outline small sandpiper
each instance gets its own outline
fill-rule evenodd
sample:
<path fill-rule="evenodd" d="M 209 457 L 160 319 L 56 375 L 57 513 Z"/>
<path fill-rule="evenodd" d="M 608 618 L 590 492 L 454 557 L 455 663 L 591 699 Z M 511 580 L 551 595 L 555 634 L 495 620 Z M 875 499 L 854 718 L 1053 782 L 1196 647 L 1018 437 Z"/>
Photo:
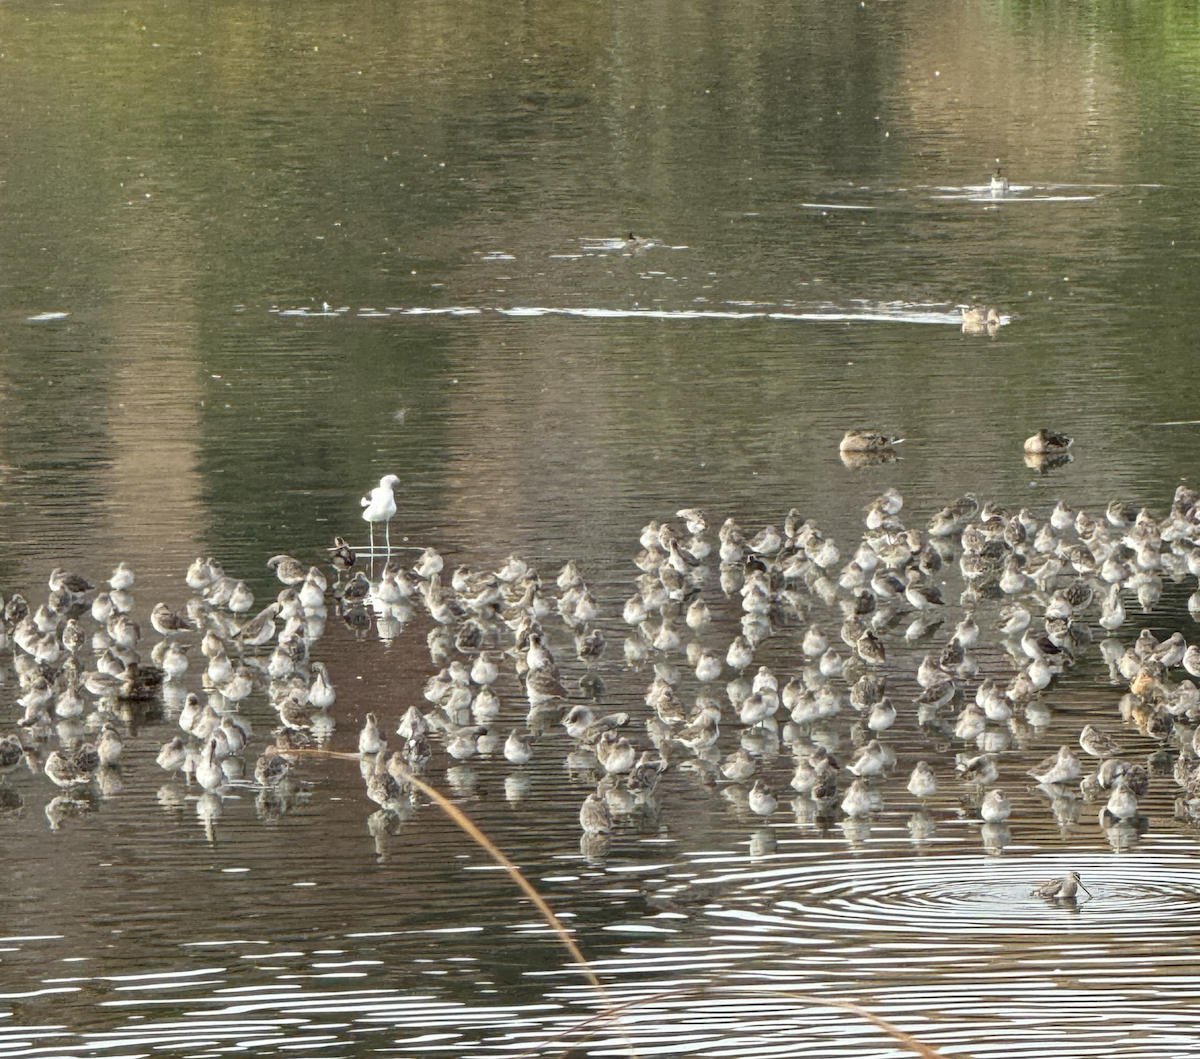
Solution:
<path fill-rule="evenodd" d="M 1103 759 L 1121 755 L 1121 748 L 1112 737 L 1089 724 L 1080 733 L 1079 742 L 1082 749 L 1091 756 Z"/>
<path fill-rule="evenodd" d="M 1029 896 L 1055 900 L 1075 900 L 1078 889 L 1083 889 L 1088 896 L 1093 896 L 1083 885 L 1078 871 L 1071 871 L 1061 878 L 1049 880 L 1032 888 Z"/>

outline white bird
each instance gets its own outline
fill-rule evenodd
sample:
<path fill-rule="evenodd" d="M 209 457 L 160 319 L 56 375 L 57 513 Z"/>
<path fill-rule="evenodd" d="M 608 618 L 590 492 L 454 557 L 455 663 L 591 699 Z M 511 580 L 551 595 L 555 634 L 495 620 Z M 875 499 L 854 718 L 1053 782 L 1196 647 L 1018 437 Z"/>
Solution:
<path fill-rule="evenodd" d="M 878 792 L 872 791 L 861 778 L 854 780 L 848 789 L 842 803 L 842 810 L 849 818 L 858 819 L 869 817 L 873 810 L 882 807 L 882 799 Z"/>
<path fill-rule="evenodd" d="M 980 810 L 981 817 L 988 824 L 1000 824 L 1007 820 L 1011 814 L 1011 803 L 1002 790 L 998 789 L 992 789 L 985 795 Z"/>
<path fill-rule="evenodd" d="M 225 783 L 225 776 L 218 760 L 218 739 L 210 738 L 207 742 L 196 766 L 196 778 L 205 791 L 214 791 Z"/>
<path fill-rule="evenodd" d="M 778 801 L 769 787 L 760 780 L 756 780 L 748 796 L 748 803 L 752 812 L 762 816 L 770 816 L 778 807 Z"/>
<path fill-rule="evenodd" d="M 506 740 L 504 748 L 504 756 L 511 763 L 515 765 L 522 765 L 528 762 L 532 755 L 532 733 L 524 733 L 517 729 L 513 729 Z"/>
<path fill-rule="evenodd" d="M 397 508 L 393 491 L 400 479 L 395 475 L 389 474 L 381 478 L 379 486 L 371 490 L 371 494 L 360 499 L 363 508 L 362 517 L 369 523 L 371 549 L 374 550 L 374 524 L 381 522 L 385 524 L 385 545 L 390 553 L 390 520 L 395 516 Z"/>
<path fill-rule="evenodd" d="M 915 797 L 923 800 L 933 796 L 937 789 L 936 777 L 931 766 L 926 761 L 919 761 L 913 770 L 907 786 L 908 791 Z"/>

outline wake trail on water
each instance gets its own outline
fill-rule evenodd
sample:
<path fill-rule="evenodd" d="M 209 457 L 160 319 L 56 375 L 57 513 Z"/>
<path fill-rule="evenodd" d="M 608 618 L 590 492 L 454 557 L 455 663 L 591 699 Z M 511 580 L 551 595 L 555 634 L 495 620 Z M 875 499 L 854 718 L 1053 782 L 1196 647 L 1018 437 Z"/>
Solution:
<path fill-rule="evenodd" d="M 571 317 L 597 319 L 717 320 L 775 320 L 813 322 L 875 322 L 962 326 L 962 316 L 957 308 L 912 306 L 826 307 L 811 310 L 775 309 L 652 309 L 642 308 L 614 309 L 595 307 L 492 306 L 474 307 L 459 306 L 443 307 L 396 306 L 379 309 L 371 307 L 326 306 L 272 307 L 270 313 L 283 317 L 345 318 L 369 319 L 422 316 L 497 316 L 515 318 L 548 317 Z M 1012 321 L 1009 315 L 1001 315 L 1000 322 L 1005 325 Z"/>

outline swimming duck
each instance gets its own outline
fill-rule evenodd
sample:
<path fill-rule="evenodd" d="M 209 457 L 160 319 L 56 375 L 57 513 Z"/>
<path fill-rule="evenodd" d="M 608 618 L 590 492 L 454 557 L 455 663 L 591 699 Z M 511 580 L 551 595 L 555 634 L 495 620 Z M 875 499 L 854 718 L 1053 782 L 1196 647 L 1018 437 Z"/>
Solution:
<path fill-rule="evenodd" d="M 1024 451 L 1029 454 L 1042 455 L 1051 455 L 1065 453 L 1073 443 L 1073 439 L 1064 434 L 1050 430 L 1046 428 L 1042 428 L 1034 435 L 1028 438 L 1024 443 Z"/>
<path fill-rule="evenodd" d="M 963 333 L 975 335 L 983 334 L 994 335 L 1002 322 L 998 311 L 995 307 L 983 305 L 976 305 L 970 306 L 964 305 L 959 307 L 962 315 L 961 328 Z"/>
<path fill-rule="evenodd" d="M 1039 475 L 1046 476 L 1052 471 L 1067 464 L 1073 462 L 1073 455 L 1068 452 L 1061 452 L 1050 454 L 1027 453 L 1023 457 L 1023 461 L 1027 467 L 1038 472 Z"/>
<path fill-rule="evenodd" d="M 888 452 L 897 444 L 901 443 L 903 439 L 890 437 L 884 434 L 868 430 L 857 429 L 847 431 L 839 446 L 839 452 L 844 453 L 871 453 Z"/>

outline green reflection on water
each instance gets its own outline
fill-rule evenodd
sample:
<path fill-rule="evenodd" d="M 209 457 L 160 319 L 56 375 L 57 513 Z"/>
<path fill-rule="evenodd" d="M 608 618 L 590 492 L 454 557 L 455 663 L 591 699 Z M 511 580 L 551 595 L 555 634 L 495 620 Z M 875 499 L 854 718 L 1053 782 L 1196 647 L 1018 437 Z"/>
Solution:
<path fill-rule="evenodd" d="M 778 7 L 748 2 L 725 7 L 536 5 L 515 11 L 422 4 L 171 7 L 159 4 L 7 5 L 0 12 L 4 208 L 0 226 L 6 269 L 4 457 L 43 510 L 86 487 L 95 463 L 114 464 L 115 364 L 153 386 L 156 371 L 173 375 L 175 407 L 199 410 L 177 430 L 194 444 L 178 461 L 203 481 L 196 489 L 210 546 L 340 527 L 374 477 L 393 468 L 415 483 L 418 509 L 443 505 L 441 487 L 501 430 L 528 432 L 541 446 L 578 431 L 553 479 L 561 493 L 582 466 L 611 494 L 650 483 L 663 496 L 685 475 L 712 497 L 752 497 L 748 471 L 773 471 L 780 495 L 840 473 L 825 449 L 846 425 L 884 425 L 933 445 L 925 481 L 971 486 L 1043 420 L 1074 430 L 1097 457 L 1089 497 L 1104 473 L 1163 498 L 1194 456 L 1193 434 L 1146 425 L 1191 418 L 1187 388 L 1162 385 L 1188 372 L 1197 239 L 1189 188 L 1196 155 L 1196 17 L 1190 5 L 936 4 Z M 968 342 L 949 329 L 602 325 L 280 321 L 271 306 L 512 305 L 715 307 L 736 299 L 807 305 L 868 300 L 991 301 L 1018 315 L 995 343 Z M 982 182 L 999 154 L 1013 180 L 1108 185 L 1092 203 L 1025 205 L 937 200 L 934 188 Z M 617 237 L 632 229 L 689 250 L 574 260 L 584 237 Z M 531 400 L 533 376 L 561 394 L 554 414 L 488 419 L 480 407 Z M 17 321 L 45 308 L 73 314 L 48 336 Z M 862 213 L 804 210 L 811 201 L 876 206 Z M 516 454 L 492 469 L 495 482 L 522 471 Z M 50 465 L 76 468 L 67 482 L 43 473 Z M 976 461 L 956 476 L 947 453 Z M 1014 489 L 1026 474 L 1017 463 L 1003 478 Z M 35 535 L 22 516 L 18 540 Z"/>

